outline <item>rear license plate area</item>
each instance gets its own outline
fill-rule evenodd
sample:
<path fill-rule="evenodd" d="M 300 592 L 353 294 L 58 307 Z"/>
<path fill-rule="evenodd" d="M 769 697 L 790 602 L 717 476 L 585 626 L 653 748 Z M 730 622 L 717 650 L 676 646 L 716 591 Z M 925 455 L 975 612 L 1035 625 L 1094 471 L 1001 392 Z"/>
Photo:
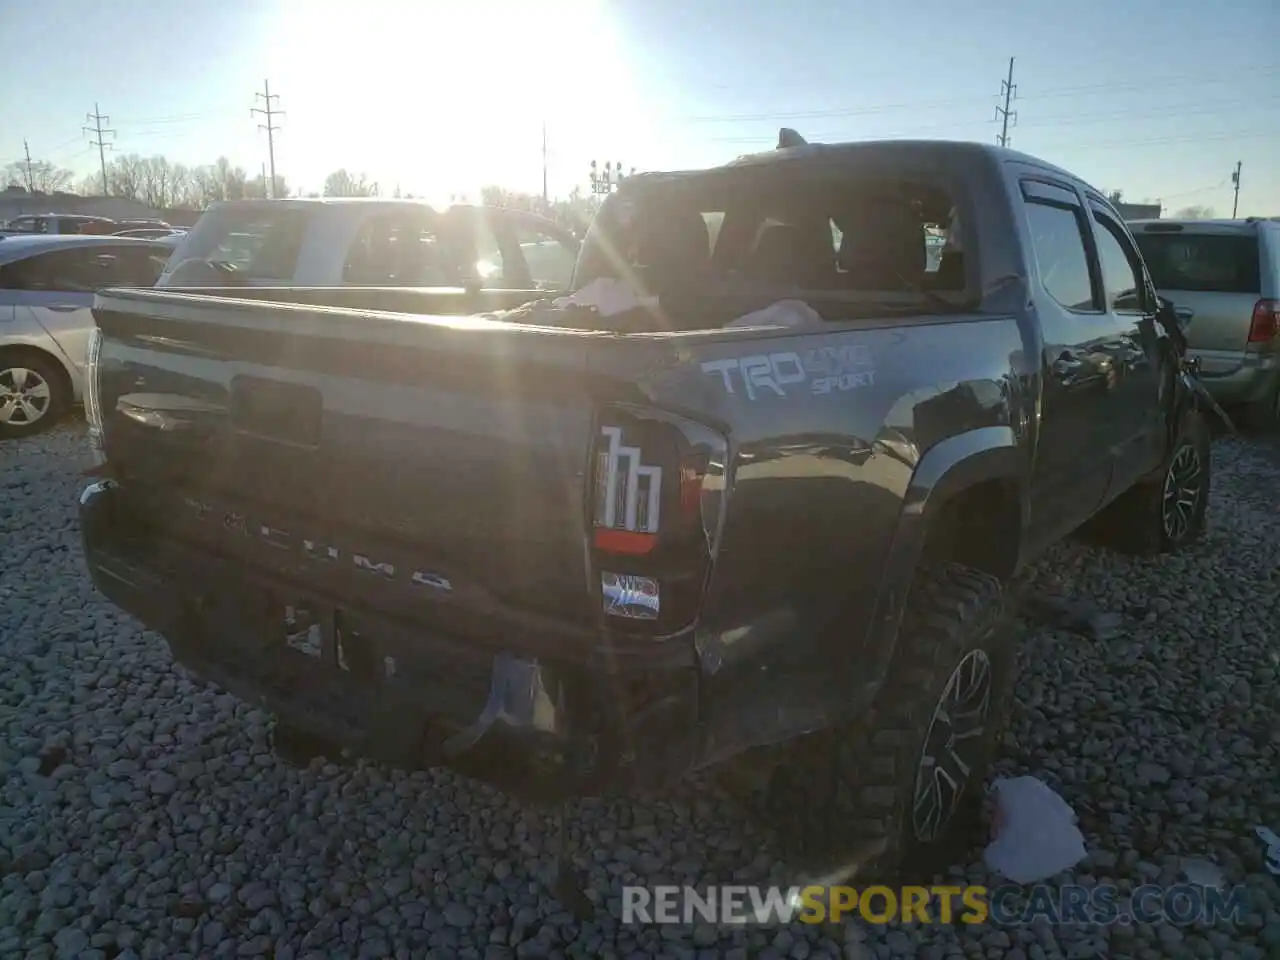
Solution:
<path fill-rule="evenodd" d="M 272 629 L 267 638 L 268 644 L 290 658 L 304 658 L 316 667 L 358 681 L 373 683 L 390 680 L 396 676 L 396 660 L 382 649 L 360 617 L 346 610 L 308 598 L 290 597 L 275 593 L 270 601 Z"/>

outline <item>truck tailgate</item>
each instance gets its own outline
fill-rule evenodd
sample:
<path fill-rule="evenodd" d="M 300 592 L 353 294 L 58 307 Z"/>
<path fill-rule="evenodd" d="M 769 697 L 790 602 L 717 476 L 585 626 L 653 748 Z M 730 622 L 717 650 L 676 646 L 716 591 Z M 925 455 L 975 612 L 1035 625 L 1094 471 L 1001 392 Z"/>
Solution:
<path fill-rule="evenodd" d="M 481 321 L 424 319 L 137 291 L 100 293 L 93 314 L 103 334 L 98 380 L 104 445 L 141 524 L 333 596 L 437 621 L 455 632 L 492 637 L 496 628 L 524 629 L 534 649 L 537 635 L 591 634 L 599 608 L 588 588 L 587 490 L 596 394 L 609 391 L 586 370 L 589 334 L 538 331 Z"/>

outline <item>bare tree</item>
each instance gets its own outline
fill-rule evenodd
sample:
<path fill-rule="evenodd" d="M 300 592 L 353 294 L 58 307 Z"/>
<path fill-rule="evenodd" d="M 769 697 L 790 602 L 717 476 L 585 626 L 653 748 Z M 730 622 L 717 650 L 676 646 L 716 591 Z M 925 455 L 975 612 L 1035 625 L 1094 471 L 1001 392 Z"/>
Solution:
<path fill-rule="evenodd" d="M 31 161 L 29 170 L 25 161 L 20 161 L 9 164 L 5 167 L 3 177 L 5 184 L 31 189 L 36 192 L 50 193 L 65 190 L 75 177 L 73 171 L 56 166 L 48 161 Z"/>
<path fill-rule="evenodd" d="M 69 191 L 75 194 L 86 197 L 95 196 L 99 194 L 101 190 L 101 179 L 99 174 L 90 173 L 84 175 L 74 182 Z"/>
<path fill-rule="evenodd" d="M 378 195 L 378 187 L 376 183 L 370 183 L 363 173 L 357 177 L 344 168 L 340 168 L 326 177 L 323 190 L 324 196 L 341 197 L 369 197 Z"/>
<path fill-rule="evenodd" d="M 214 174 L 221 189 L 220 200 L 237 200 L 245 198 L 246 194 L 247 172 L 241 167 L 233 167 L 224 155 L 215 161 L 214 168 Z"/>
<path fill-rule="evenodd" d="M 107 168 L 107 179 L 109 194 L 141 202 L 145 177 L 146 161 L 136 153 L 116 157 Z"/>
<path fill-rule="evenodd" d="M 1182 208 L 1175 212 L 1174 219 L 1202 220 L 1209 219 L 1213 219 L 1215 215 L 1214 210 L 1210 207 L 1202 205 L 1194 205 Z"/>
<path fill-rule="evenodd" d="M 253 194 L 248 185 L 248 176 L 242 167 L 233 167 L 227 157 L 219 157 L 214 164 L 194 168 L 189 173 L 189 193 L 190 205 L 198 209 L 203 209 L 212 203 L 221 201 L 242 199 Z"/>
<path fill-rule="evenodd" d="M 289 192 L 288 185 L 284 177 L 277 173 L 274 192 L 268 193 L 269 177 L 258 175 L 247 182 L 245 188 L 246 196 L 263 199 L 287 197 Z"/>
<path fill-rule="evenodd" d="M 171 206 L 174 186 L 172 167 L 167 158 L 158 155 L 142 160 L 139 171 L 140 175 L 139 198 L 146 205 L 154 209 L 161 209 Z"/>
<path fill-rule="evenodd" d="M 183 164 L 175 163 L 170 167 L 170 174 L 171 186 L 168 207 L 189 208 L 194 207 L 193 190 L 193 171 Z"/>

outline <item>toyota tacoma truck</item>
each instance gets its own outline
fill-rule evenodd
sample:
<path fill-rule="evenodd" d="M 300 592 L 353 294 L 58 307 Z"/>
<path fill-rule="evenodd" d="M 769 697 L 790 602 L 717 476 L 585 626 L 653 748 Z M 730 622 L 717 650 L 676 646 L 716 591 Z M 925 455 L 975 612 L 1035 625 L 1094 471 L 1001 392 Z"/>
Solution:
<path fill-rule="evenodd" d="M 1206 424 L 1169 303 L 1159 300 L 1133 239 L 1105 195 L 1064 170 L 1007 148 L 951 142 L 802 143 L 791 137 L 774 149 L 707 170 L 637 175 L 608 197 L 586 234 L 572 287 L 630 293 L 562 300 L 527 290 L 525 304 L 461 317 L 452 291 L 314 291 L 215 289 L 102 291 L 96 298 L 88 413 L 100 466 L 79 500 L 85 560 L 100 592 L 165 637 L 178 664 L 277 715 L 278 730 L 397 766 L 448 766 L 536 802 L 669 786 L 694 770 L 731 772 L 803 862 L 898 871 L 942 848 L 977 799 L 1014 682 L 1011 581 L 1048 547 L 1080 529 L 1122 550 L 1150 553 L 1187 547 L 1204 529 L 1211 465 Z M 926 232 L 947 236 L 935 269 L 927 269 Z"/>

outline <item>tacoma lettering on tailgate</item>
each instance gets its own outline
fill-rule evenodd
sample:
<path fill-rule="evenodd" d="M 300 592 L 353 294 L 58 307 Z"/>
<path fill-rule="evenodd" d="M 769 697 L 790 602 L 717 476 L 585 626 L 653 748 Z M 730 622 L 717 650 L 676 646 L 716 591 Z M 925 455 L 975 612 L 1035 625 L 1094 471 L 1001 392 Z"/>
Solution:
<path fill-rule="evenodd" d="M 211 504 L 187 496 L 183 501 L 196 518 L 204 521 L 220 522 L 223 528 L 268 546 L 289 551 L 309 559 L 333 563 L 345 563 L 363 572 L 377 574 L 389 580 L 404 579 L 416 585 L 443 592 L 452 592 L 452 584 L 448 578 L 436 572 L 418 569 L 409 570 L 396 567 L 393 563 L 373 558 L 364 553 L 348 550 L 299 535 L 268 524 L 256 521 L 234 511 L 216 512 Z"/>

